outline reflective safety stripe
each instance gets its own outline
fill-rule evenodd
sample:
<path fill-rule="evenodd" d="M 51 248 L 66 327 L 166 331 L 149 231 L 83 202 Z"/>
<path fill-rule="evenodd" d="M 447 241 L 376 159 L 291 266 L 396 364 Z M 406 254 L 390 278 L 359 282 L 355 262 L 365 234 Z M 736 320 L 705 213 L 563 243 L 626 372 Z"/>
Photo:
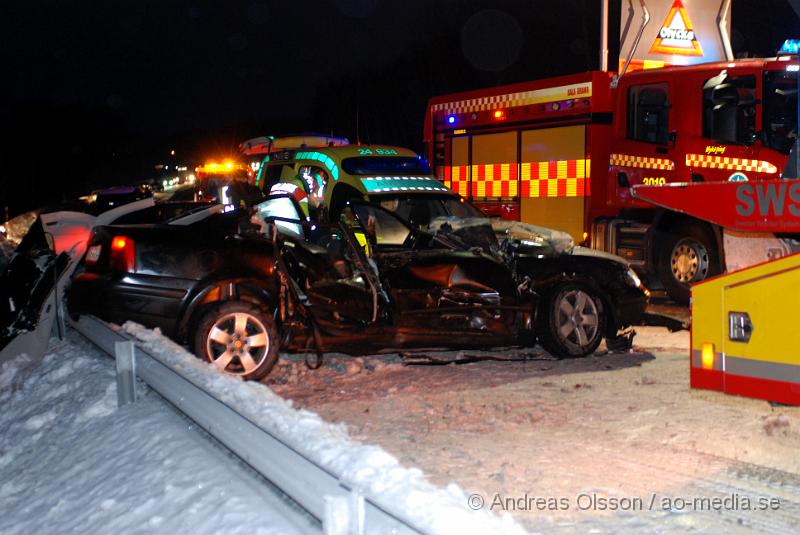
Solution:
<path fill-rule="evenodd" d="M 270 194 L 287 194 L 291 195 L 300 203 L 307 202 L 307 195 L 304 189 L 292 183 L 289 182 L 285 183 L 277 183 L 272 186 L 270 190 Z"/>
<path fill-rule="evenodd" d="M 713 370 L 723 371 L 728 374 L 744 377 L 749 377 L 800 384 L 800 364 L 791 364 L 738 357 L 715 352 Z M 702 368 L 702 350 L 692 349 L 691 354 L 691 364 L 693 368 Z"/>
<path fill-rule="evenodd" d="M 319 161 L 327 167 L 335 181 L 338 181 L 339 175 L 339 169 L 335 162 L 328 155 L 313 151 L 299 151 L 295 154 L 295 158 L 297 161 L 304 160 L 312 160 Z"/>
<path fill-rule="evenodd" d="M 800 384 L 800 365 L 750 359 L 726 355 L 725 360 L 725 373 L 734 375 L 794 383 Z"/>
<path fill-rule="evenodd" d="M 354 230 L 354 235 L 356 239 L 359 244 L 364 250 L 368 257 L 370 255 L 369 244 L 366 236 L 364 232 L 360 230 Z"/>
<path fill-rule="evenodd" d="M 668 159 L 664 159 L 649 157 L 645 157 L 623 154 L 610 154 L 610 165 L 615 166 L 653 169 L 660 170 L 674 170 L 675 166 L 674 162 Z"/>
<path fill-rule="evenodd" d="M 442 111 L 446 114 L 468 113 L 478 111 L 482 111 L 550 102 L 579 98 L 587 98 L 592 96 L 592 82 L 583 83 L 512 93 L 475 98 L 436 104 L 431 107 L 432 113 Z"/>
<path fill-rule="evenodd" d="M 686 155 L 686 165 L 690 167 L 710 168 L 750 172 L 759 172 L 767 174 L 775 174 L 778 170 L 776 166 L 766 161 L 748 159 L 725 157 L 690 153 Z"/>
<path fill-rule="evenodd" d="M 367 177 L 361 178 L 362 184 L 368 193 L 398 192 L 405 191 L 447 191 L 447 188 L 442 185 L 442 183 L 431 177 L 419 177 L 401 176 L 399 177 Z"/>
<path fill-rule="evenodd" d="M 525 198 L 546 197 L 579 197 L 589 194 L 589 183 L 587 179 L 590 171 L 590 159 L 552 161 L 513 163 L 481 164 L 469 166 L 445 166 L 443 183 L 462 196 L 470 195 L 474 198 L 497 197 L 516 197 L 521 196 Z"/>
<path fill-rule="evenodd" d="M 472 165 L 472 197 L 515 197 L 519 194 L 517 190 L 518 182 L 517 163 L 504 163 L 500 164 Z"/>
<path fill-rule="evenodd" d="M 588 175 L 590 159 L 579 159 L 577 160 L 563 160 L 543 162 L 527 162 L 522 164 L 521 183 L 521 196 L 525 198 L 550 197 L 579 197 L 588 194 L 588 183 L 586 179 Z"/>
<path fill-rule="evenodd" d="M 465 166 L 446 166 L 444 169 L 444 185 L 464 197 L 469 196 L 469 186 L 470 170 L 469 166 L 463 165 Z"/>

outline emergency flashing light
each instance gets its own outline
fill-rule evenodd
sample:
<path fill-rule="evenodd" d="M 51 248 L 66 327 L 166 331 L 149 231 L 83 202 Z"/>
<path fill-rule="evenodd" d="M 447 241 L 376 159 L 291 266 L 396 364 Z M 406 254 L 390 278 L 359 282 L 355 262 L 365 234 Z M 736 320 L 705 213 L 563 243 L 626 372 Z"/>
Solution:
<path fill-rule="evenodd" d="M 785 40 L 778 53 L 787 54 L 797 54 L 800 50 L 800 40 L 796 39 L 788 39 Z"/>
<path fill-rule="evenodd" d="M 503 119 L 505 115 L 504 111 L 502 110 L 495 110 L 493 115 L 495 119 Z"/>
<path fill-rule="evenodd" d="M 705 370 L 710 370 L 714 368 L 714 343 L 703 343 L 701 358 L 702 362 L 702 368 Z"/>
<path fill-rule="evenodd" d="M 449 124 L 454 124 L 456 120 L 455 116 L 452 116 L 452 115 L 448 117 L 447 120 Z"/>

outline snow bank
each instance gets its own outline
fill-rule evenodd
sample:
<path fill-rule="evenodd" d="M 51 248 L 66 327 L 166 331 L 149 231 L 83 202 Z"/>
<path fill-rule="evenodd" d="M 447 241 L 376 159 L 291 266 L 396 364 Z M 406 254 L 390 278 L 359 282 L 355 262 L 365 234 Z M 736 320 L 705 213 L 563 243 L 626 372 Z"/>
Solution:
<path fill-rule="evenodd" d="M 220 374 L 213 366 L 198 359 L 183 348 L 160 334 L 129 321 L 121 328 L 136 338 L 148 352 L 181 371 L 186 376 L 263 428 L 278 435 L 291 446 L 324 467 L 340 475 L 345 482 L 363 490 L 366 495 L 379 498 L 382 502 L 400 511 L 418 526 L 431 533 L 485 534 L 496 533 L 525 533 L 508 514 L 499 517 L 485 510 L 473 511 L 467 507 L 467 496 L 461 488 L 453 483 L 442 489 L 428 482 L 419 469 L 402 467 L 396 458 L 377 446 L 364 445 L 350 438 L 345 426 L 327 423 L 316 414 L 305 410 L 298 410 L 263 384 L 243 381 L 238 378 Z"/>
<path fill-rule="evenodd" d="M 0 365 L 0 518 L 0 534 L 9 535 L 39 533 L 100 533 L 285 534 L 305 531 L 276 507 L 278 499 L 263 487 L 261 482 L 195 429 L 157 396 L 147 394 L 143 386 L 139 402 L 117 409 L 113 361 L 82 340 L 77 343 L 63 342 L 52 345 L 41 363 L 22 355 Z"/>

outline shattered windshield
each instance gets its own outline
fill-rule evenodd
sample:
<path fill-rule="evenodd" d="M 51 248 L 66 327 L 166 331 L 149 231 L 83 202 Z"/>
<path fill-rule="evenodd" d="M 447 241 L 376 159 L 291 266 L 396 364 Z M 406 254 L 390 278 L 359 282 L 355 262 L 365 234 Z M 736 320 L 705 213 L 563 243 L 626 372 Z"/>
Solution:
<path fill-rule="evenodd" d="M 764 139 L 767 146 L 783 153 L 788 154 L 797 136 L 797 128 L 798 104 L 797 97 L 798 89 L 796 72 L 778 71 L 767 71 L 764 76 Z"/>
<path fill-rule="evenodd" d="M 430 195 L 409 194 L 376 197 L 378 204 L 413 226 L 435 234 L 439 233 L 451 236 L 458 241 L 454 244 L 468 248 L 477 247 L 489 253 L 495 253 L 501 248 L 511 246 L 516 254 L 531 255 L 539 257 L 548 257 L 571 252 L 574 244 L 570 235 L 559 231 L 520 222 L 489 218 L 479 210 L 463 199 L 454 195 Z"/>
<path fill-rule="evenodd" d="M 411 195 L 397 195 L 376 197 L 378 204 L 383 208 L 393 213 L 415 227 L 426 228 L 434 218 L 450 216 L 460 218 L 473 217 L 485 217 L 480 211 L 462 199 L 452 195 L 425 195 L 413 194 Z"/>

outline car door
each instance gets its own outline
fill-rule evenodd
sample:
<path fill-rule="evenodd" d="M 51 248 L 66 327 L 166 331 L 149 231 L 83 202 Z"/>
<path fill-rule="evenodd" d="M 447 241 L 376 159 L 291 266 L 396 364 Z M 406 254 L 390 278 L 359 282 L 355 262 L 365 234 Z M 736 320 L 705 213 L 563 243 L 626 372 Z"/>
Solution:
<path fill-rule="evenodd" d="M 501 307 L 515 302 L 515 286 L 511 272 L 505 265 L 490 257 L 471 251 L 454 250 L 430 240 L 423 243 L 408 224 L 381 207 L 362 203 L 351 203 L 359 225 L 365 231 L 370 261 L 380 275 L 380 286 L 386 290 L 385 298 L 391 302 L 397 327 L 428 332 L 432 336 L 441 335 L 448 344 L 452 344 L 452 332 L 498 334 L 507 334 L 513 323 L 512 315 L 501 311 Z"/>
<path fill-rule="evenodd" d="M 354 234 L 347 226 L 316 223 L 312 224 L 300 217 L 301 210 L 296 200 L 288 195 L 271 195 L 265 201 L 256 206 L 256 217 L 265 224 L 264 233 L 270 233 L 267 223 L 280 237 L 280 253 L 277 262 L 288 278 L 287 282 L 296 296 L 307 308 L 317 322 L 322 324 L 361 328 L 381 322 L 383 316 L 379 315 L 379 287 Z"/>

